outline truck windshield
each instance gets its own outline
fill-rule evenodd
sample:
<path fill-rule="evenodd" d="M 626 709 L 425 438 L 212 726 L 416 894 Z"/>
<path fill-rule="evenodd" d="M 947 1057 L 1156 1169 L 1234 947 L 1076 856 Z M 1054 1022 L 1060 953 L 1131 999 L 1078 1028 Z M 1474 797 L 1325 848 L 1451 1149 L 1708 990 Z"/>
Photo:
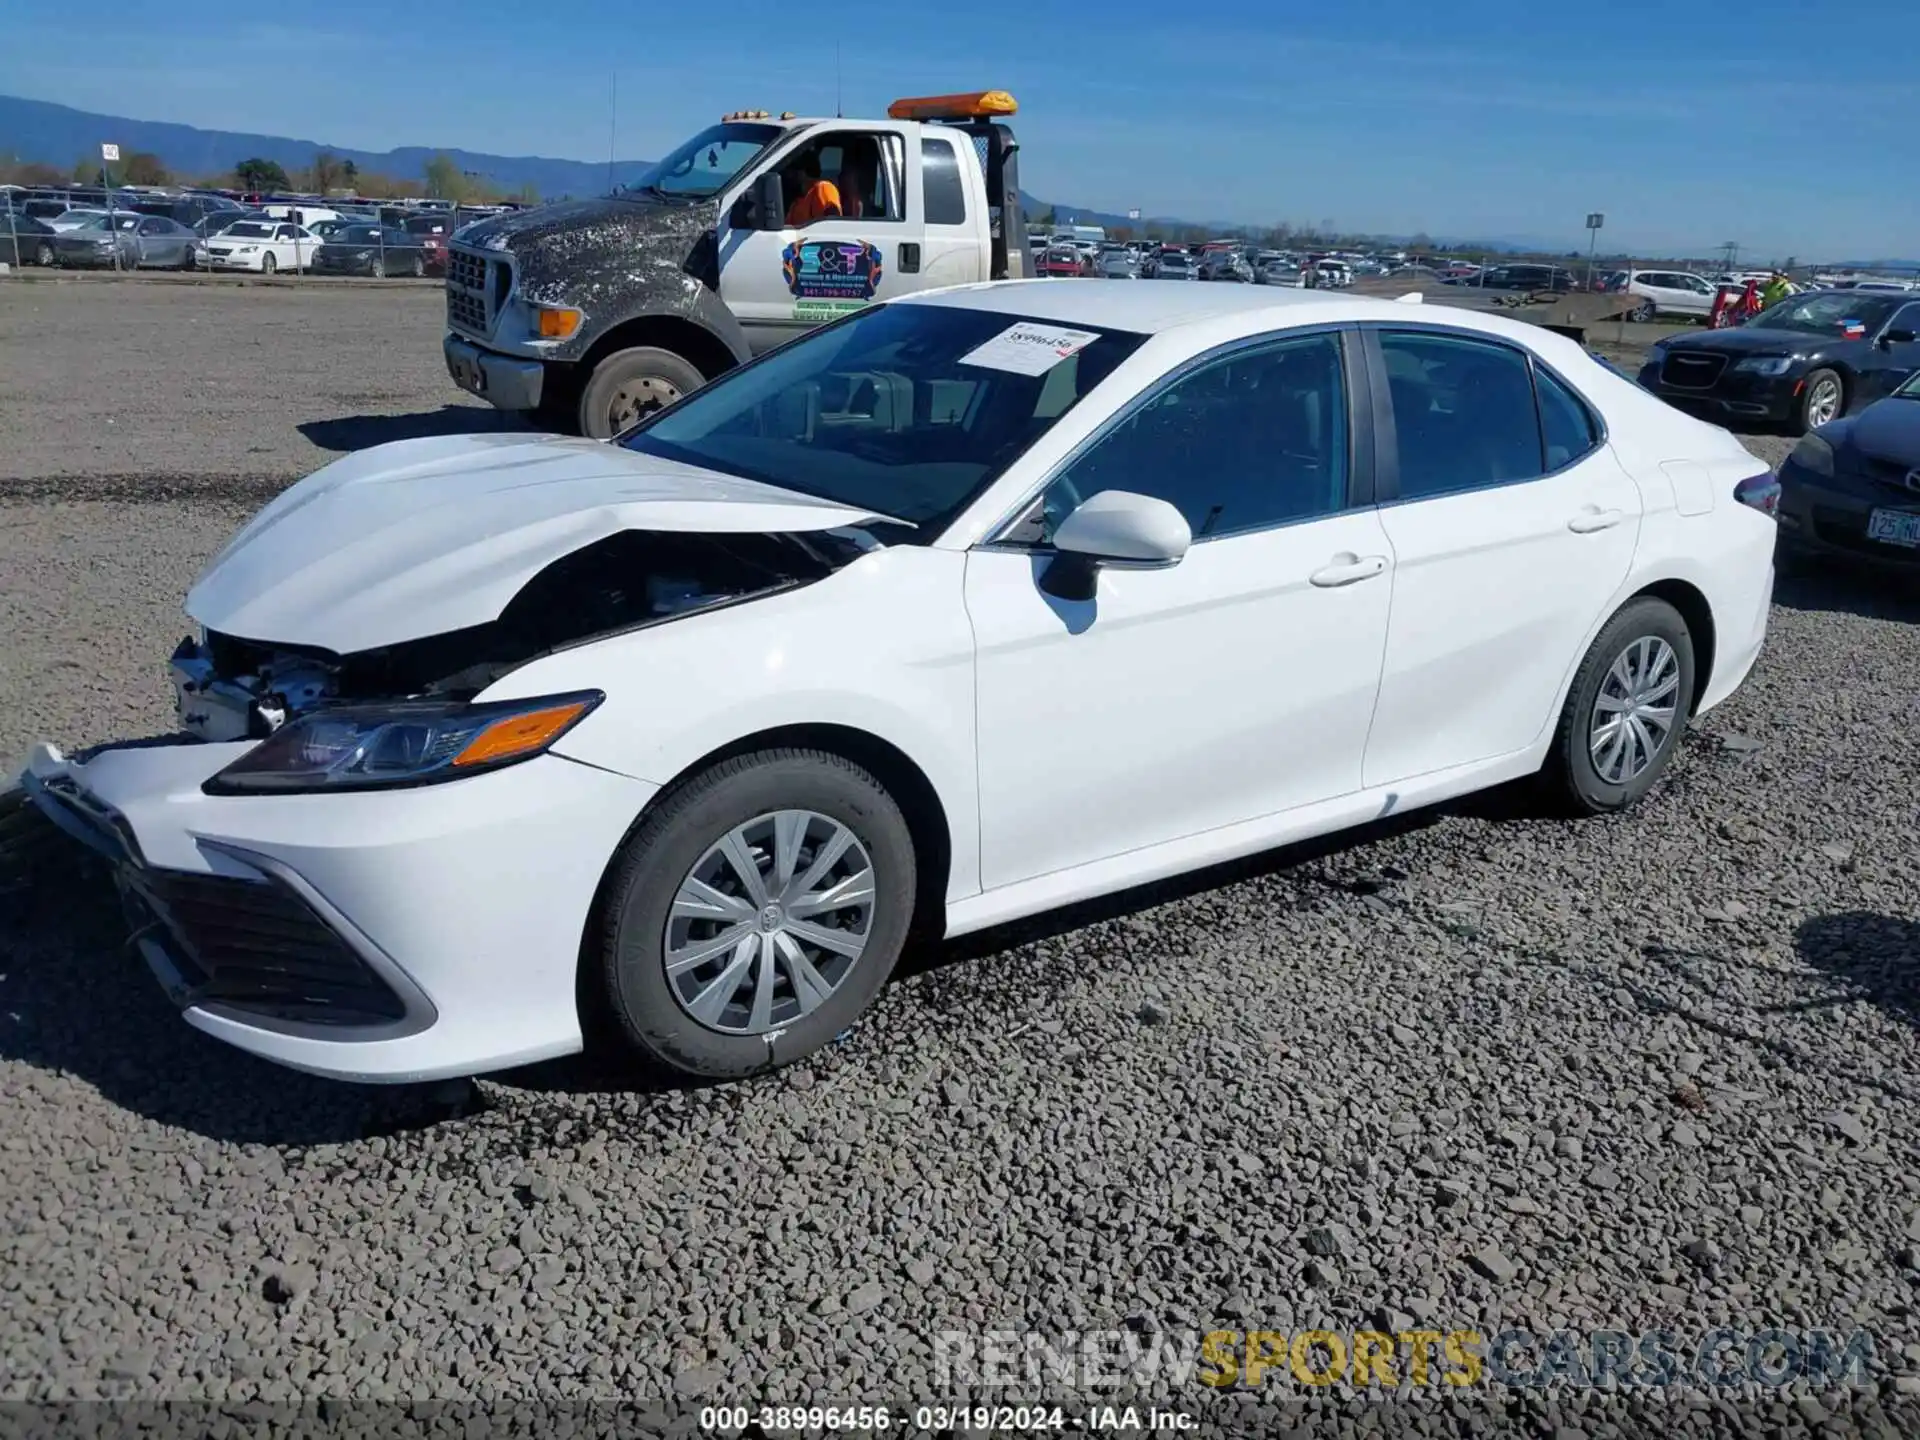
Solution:
<path fill-rule="evenodd" d="M 675 197 L 709 198 L 717 194 L 783 130 L 777 125 L 730 122 L 708 127 L 648 170 L 635 184 L 615 194 L 645 192 Z"/>
<path fill-rule="evenodd" d="M 1058 335 L 1062 325 L 1004 312 L 933 303 L 902 302 L 876 306 L 813 332 L 710 384 L 622 436 L 619 443 L 631 450 L 759 481 L 910 524 L 905 540 L 928 543 L 1010 465 L 1144 341 L 1139 334 L 1104 329 L 1070 354 L 1034 372 L 1036 343 Z M 1068 344 L 1084 339 L 1084 329 L 1065 338 Z"/>

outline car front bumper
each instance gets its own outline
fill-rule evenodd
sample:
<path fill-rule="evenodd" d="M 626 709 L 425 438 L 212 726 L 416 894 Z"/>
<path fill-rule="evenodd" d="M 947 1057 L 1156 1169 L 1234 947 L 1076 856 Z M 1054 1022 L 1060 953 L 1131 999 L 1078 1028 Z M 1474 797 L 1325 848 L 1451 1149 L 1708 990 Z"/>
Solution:
<path fill-rule="evenodd" d="M 1873 483 L 1861 479 L 1857 492 L 1845 481 L 1808 471 L 1790 456 L 1780 467 L 1781 496 L 1778 517 L 1783 551 L 1844 558 L 1851 562 L 1912 571 L 1920 568 L 1920 549 L 1868 538 L 1869 519 L 1876 510 L 1920 515 L 1920 496 L 1902 496 L 1890 490 L 1876 496 Z"/>
<path fill-rule="evenodd" d="M 1718 423 L 1740 420 L 1782 423 L 1793 419 L 1802 379 L 1793 375 L 1771 377 L 1732 370 L 1733 361 L 1709 389 L 1670 386 L 1662 381 L 1662 364 L 1655 362 L 1644 365 L 1639 375 L 1640 385 L 1682 411 Z"/>
<path fill-rule="evenodd" d="M 585 930 L 602 874 L 656 787 L 551 754 L 486 775 L 438 785 L 340 795 L 208 796 L 200 787 L 251 745 L 184 742 L 101 747 L 70 758 L 45 743 L 36 747 L 19 782 L 37 808 L 112 864 L 140 954 L 189 1024 L 252 1053 L 310 1073 L 357 1081 L 395 1083 L 465 1076 L 574 1052 L 582 1045 L 575 984 Z"/>
<path fill-rule="evenodd" d="M 515 411 L 533 410 L 540 404 L 545 376 L 542 362 L 498 354 L 450 332 L 443 338 L 443 353 L 449 374 L 457 385 L 502 410 Z"/>

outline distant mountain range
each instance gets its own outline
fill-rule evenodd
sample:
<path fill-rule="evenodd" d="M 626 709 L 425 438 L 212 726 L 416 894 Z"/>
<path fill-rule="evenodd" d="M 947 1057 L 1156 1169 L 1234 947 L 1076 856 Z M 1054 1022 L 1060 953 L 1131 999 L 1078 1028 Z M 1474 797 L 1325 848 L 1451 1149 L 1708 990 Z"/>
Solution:
<path fill-rule="evenodd" d="M 653 162 L 639 159 L 605 163 L 532 156 L 504 156 L 450 147 L 406 146 L 381 153 L 286 137 L 221 131 L 86 112 L 53 103 L 0 95 L 0 155 L 66 169 L 83 157 L 98 155 L 101 142 L 118 143 L 123 153 L 153 153 L 174 173 L 203 177 L 224 172 L 245 158 L 274 160 L 290 173 L 308 167 L 324 149 L 362 172 L 418 181 L 429 158 L 447 154 L 462 170 L 509 194 L 530 184 L 543 199 L 604 194 L 613 184 L 633 181 Z M 1131 220 L 1123 213 L 1048 201 L 1022 192 L 1028 217 L 1052 211 L 1058 220 L 1114 228 L 1127 226 L 1164 231 L 1198 226 L 1213 234 L 1238 234 L 1248 227 L 1230 222 L 1197 222 L 1165 217 Z M 1533 235 L 1498 238 L 1435 235 L 1436 249 L 1561 255 L 1575 248 L 1570 242 Z M 1866 262 L 1835 262 L 1834 267 L 1889 270 L 1920 269 L 1920 261 L 1881 260 Z M 1380 242 L 1404 245 L 1410 237 L 1381 237 Z"/>

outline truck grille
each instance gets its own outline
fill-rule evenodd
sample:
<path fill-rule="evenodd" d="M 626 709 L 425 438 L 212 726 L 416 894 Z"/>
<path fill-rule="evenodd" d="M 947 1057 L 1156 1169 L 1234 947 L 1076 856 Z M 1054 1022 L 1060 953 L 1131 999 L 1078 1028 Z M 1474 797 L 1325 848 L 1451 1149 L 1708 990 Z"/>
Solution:
<path fill-rule="evenodd" d="M 406 1017 L 403 999 L 292 890 L 276 880 L 257 881 L 177 871 L 128 867 L 123 873 L 123 890 L 133 922 L 140 928 L 161 927 L 171 942 L 167 948 L 187 987 L 186 1005 L 216 1004 L 277 1019 L 317 1025 L 389 1025 Z"/>
<path fill-rule="evenodd" d="M 1675 388 L 1707 390 L 1720 379 L 1728 360 L 1722 355 L 1695 352 L 1669 352 L 1663 364 L 1661 374 L 1661 384 Z"/>
<path fill-rule="evenodd" d="M 494 321 L 510 290 L 512 278 L 510 264 L 505 258 L 487 255 L 449 246 L 446 262 L 447 319 L 450 327 L 481 337 L 490 336 Z"/>

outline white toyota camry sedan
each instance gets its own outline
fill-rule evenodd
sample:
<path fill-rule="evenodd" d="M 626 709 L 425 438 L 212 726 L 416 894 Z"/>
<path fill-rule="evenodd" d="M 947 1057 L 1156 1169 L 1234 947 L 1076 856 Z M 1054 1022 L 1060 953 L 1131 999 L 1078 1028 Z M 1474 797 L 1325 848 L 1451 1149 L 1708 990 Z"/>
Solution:
<path fill-rule="evenodd" d="M 275 498 L 215 556 L 186 598 L 198 630 L 170 659 L 181 734 L 72 754 L 38 745 L 21 780 L 35 804 L 113 859 L 140 953 L 192 1025 L 299 1069 L 371 1082 L 465 1075 L 574 1052 L 596 1012 L 643 1058 L 699 1077 L 743 1076 L 808 1055 L 869 1008 L 910 937 L 957 934 L 1527 776 L 1576 812 L 1620 811 L 1656 782 L 1687 723 L 1739 686 L 1762 647 L 1772 579 L 1774 481 L 1728 433 L 1671 410 L 1554 333 L 1492 316 L 1325 291 L 1033 282 L 966 287 L 865 309 L 753 361 L 608 442 L 501 434 L 403 441 L 342 458 Z"/>

